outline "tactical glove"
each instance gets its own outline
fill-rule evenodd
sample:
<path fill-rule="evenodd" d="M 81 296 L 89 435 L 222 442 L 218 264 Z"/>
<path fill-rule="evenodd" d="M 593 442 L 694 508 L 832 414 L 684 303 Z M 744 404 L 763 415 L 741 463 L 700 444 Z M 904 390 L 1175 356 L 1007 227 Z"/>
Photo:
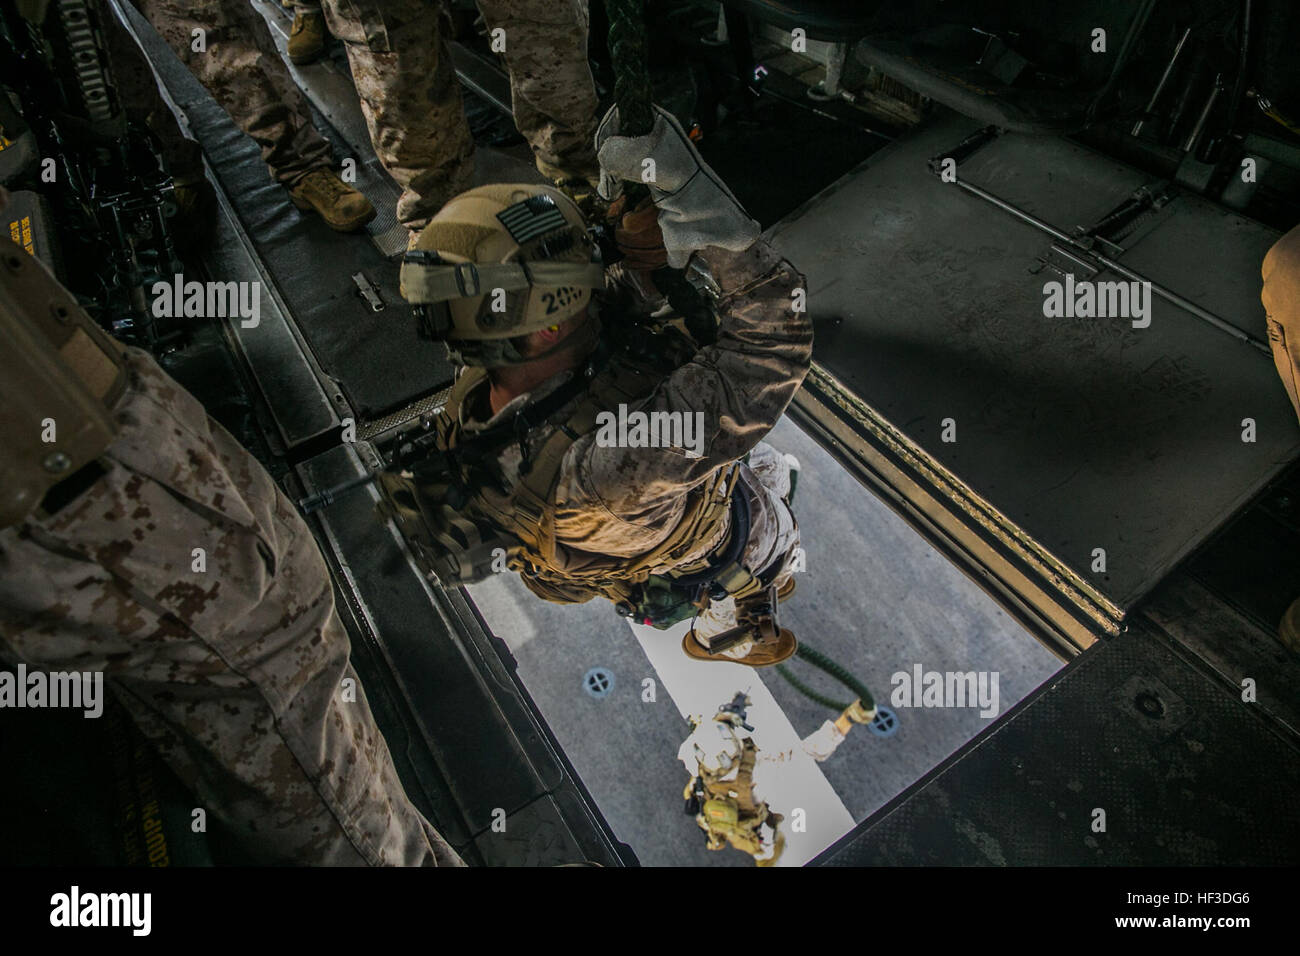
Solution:
<path fill-rule="evenodd" d="M 678 122 L 667 111 L 655 106 L 656 120 L 650 133 L 641 137 L 618 136 L 619 120 L 617 107 L 612 107 L 596 132 L 595 144 L 601 168 L 600 194 L 609 201 L 621 194 L 622 181 L 645 182 L 657 207 L 669 266 L 684 268 L 692 253 L 710 245 L 736 252 L 744 251 L 760 236 L 760 229 L 710 167 L 706 165 Z M 643 162 L 653 159 L 653 167 Z"/>

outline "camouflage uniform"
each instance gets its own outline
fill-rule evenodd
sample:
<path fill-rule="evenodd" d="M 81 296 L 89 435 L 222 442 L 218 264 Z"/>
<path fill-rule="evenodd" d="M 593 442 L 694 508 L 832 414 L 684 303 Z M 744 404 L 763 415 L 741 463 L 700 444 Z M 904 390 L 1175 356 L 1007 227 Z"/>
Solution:
<path fill-rule="evenodd" d="M 1268 252 L 1262 266 L 1263 283 L 1262 300 L 1266 310 L 1268 334 L 1276 366 L 1292 404 L 1300 416 L 1300 225 L 1281 238 Z"/>
<path fill-rule="evenodd" d="M 782 565 L 770 584 L 780 590 L 792 576 L 791 560 L 800 543 L 798 526 L 788 502 L 791 489 L 790 466 L 785 458 L 766 442 L 759 442 L 740 466 L 741 480 L 750 499 L 751 519 L 750 543 L 745 553 L 744 566 L 759 572 L 780 561 Z M 729 595 L 719 600 L 712 600 L 706 610 L 700 613 L 694 624 L 695 633 L 702 638 L 718 634 L 737 626 L 736 601 Z M 724 654 L 742 658 L 749 648 L 743 645 Z"/>
<path fill-rule="evenodd" d="M 1296 226 L 1277 241 L 1266 254 L 1262 266 L 1263 286 L 1261 296 L 1266 312 L 1267 331 L 1276 368 L 1295 411 L 1300 417 L 1300 226 Z M 1300 655 L 1300 597 L 1289 605 L 1279 624 L 1278 636 L 1293 655 Z"/>
<path fill-rule="evenodd" d="M 50 517 L 33 517 L 0 533 L 0 657 L 51 670 L 103 670 L 116 695 L 211 816 L 220 819 L 260 861 L 323 864 L 460 864 L 459 858 L 407 799 L 348 657 L 350 643 L 334 611 L 330 578 L 310 532 L 292 505 L 258 463 L 143 351 L 127 349 L 130 385 L 113 410 L 122 430 L 99 462 L 108 470 L 95 484 Z M 206 550 L 206 571 L 193 570 L 195 547 Z M 346 681 L 356 687 L 354 703 L 344 699 Z"/>
<path fill-rule="evenodd" d="M 306 99 L 292 79 L 260 14 L 243 0 L 131 0 L 238 126 L 260 146 L 262 158 L 278 182 L 291 187 L 313 170 L 333 167 L 332 149 L 314 125 Z M 126 99 L 141 102 L 158 101 L 158 94 L 142 88 L 137 65 L 130 70 L 137 77 Z M 167 145 L 179 147 L 174 121 L 150 124 Z M 204 30 L 206 52 L 196 52 L 192 48 L 194 30 Z"/>
<path fill-rule="evenodd" d="M 344 43 L 376 156 L 403 191 L 397 203 L 397 220 L 417 230 L 451 197 L 468 188 L 473 170 L 473 143 L 463 109 L 452 60 L 445 39 L 449 26 L 442 4 L 432 0 L 326 0 L 322 5 L 329 32 Z"/>
<path fill-rule="evenodd" d="M 538 169 L 550 179 L 584 178 L 594 182 L 600 174 L 593 148 L 597 100 L 587 56 L 589 17 L 586 0 L 475 0 L 490 30 L 501 27 L 505 32 L 505 48 L 502 54 L 509 69 L 514 122 L 531 146 Z"/>
<path fill-rule="evenodd" d="M 403 191 L 397 206 L 397 219 L 416 232 L 450 199 L 471 186 L 473 146 L 447 42 L 451 24 L 442 3 L 433 0 L 326 0 L 322 4 L 329 32 L 344 42 L 377 157 Z M 549 178 L 594 177 L 599 173 L 592 146 L 595 123 L 596 95 L 586 56 L 588 20 L 583 0 L 478 0 L 489 27 L 506 30 L 505 60 L 510 70 L 515 123 L 532 147 L 538 168 Z"/>
<path fill-rule="evenodd" d="M 783 497 L 789 490 L 788 470 L 761 441 L 783 414 L 810 367 L 813 331 L 808 314 L 792 309 L 793 291 L 804 279 L 762 240 L 739 254 L 710 246 L 700 254 L 722 291 L 717 341 L 667 377 L 638 409 L 648 412 L 704 413 L 705 437 L 701 458 L 688 458 L 682 449 L 600 447 L 593 432 L 576 440 L 565 455 L 555 493 L 555 537 L 580 564 L 582 554 L 633 558 L 653 550 L 682 521 L 688 492 L 754 450 L 753 468 L 741 464 L 739 493 L 748 495 L 752 524 L 742 563 L 753 573 L 772 572 L 778 587 L 790 578 L 790 560 L 798 543 L 798 529 Z M 469 393 L 461 407 L 461 423 L 467 437 L 513 417 L 520 408 L 542 398 L 572 376 L 565 371 L 528 394 L 518 396 L 485 421 L 474 412 L 486 406 L 485 386 Z M 518 481 L 520 451 L 514 443 L 499 455 L 503 474 L 510 485 Z M 711 540 L 703 541 L 676 566 L 683 566 L 711 554 L 730 530 L 725 524 Z M 732 625 L 722 604 L 714 620 L 701 620 L 700 634 L 713 634 Z M 535 455 L 556 427 L 546 424 L 529 432 L 530 455 Z M 509 497 L 491 488 L 478 491 L 498 511 Z M 563 424 L 562 414 L 551 418 Z"/>

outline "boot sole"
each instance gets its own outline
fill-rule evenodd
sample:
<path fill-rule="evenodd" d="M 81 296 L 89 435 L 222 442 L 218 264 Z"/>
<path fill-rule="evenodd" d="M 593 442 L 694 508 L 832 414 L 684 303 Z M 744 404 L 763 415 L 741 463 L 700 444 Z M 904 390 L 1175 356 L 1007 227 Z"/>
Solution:
<path fill-rule="evenodd" d="M 734 659 L 721 654 L 713 655 L 708 652 L 695 640 L 692 630 L 688 630 L 682 640 L 682 649 L 687 656 L 694 660 L 713 662 L 733 663 L 756 668 L 775 666 L 793 657 L 797 650 L 798 643 L 793 634 L 787 629 L 782 628 L 780 632 L 780 641 L 786 644 L 786 648 L 782 651 L 773 652 L 774 658 L 760 662 L 752 661 L 748 658 Z M 753 657 L 757 648 L 748 655 Z"/>

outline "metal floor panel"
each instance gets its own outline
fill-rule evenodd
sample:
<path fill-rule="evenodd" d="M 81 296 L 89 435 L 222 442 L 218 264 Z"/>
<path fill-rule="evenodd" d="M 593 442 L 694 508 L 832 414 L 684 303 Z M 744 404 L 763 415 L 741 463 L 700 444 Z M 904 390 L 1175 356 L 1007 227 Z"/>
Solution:
<path fill-rule="evenodd" d="M 229 320 L 233 338 L 242 352 L 267 405 L 272 410 L 282 449 L 290 449 L 337 427 L 340 421 L 340 411 L 346 413 L 346 404 L 333 401 L 321 386 L 326 376 L 313 362 L 288 317 L 275 282 L 253 250 L 249 241 L 224 196 L 220 198 L 214 241 L 204 252 L 204 262 L 210 274 L 222 279 L 260 283 L 261 297 L 260 323 L 254 328 L 244 329 L 239 321 Z M 285 396 L 293 396 L 293 401 L 284 401 Z"/>
<path fill-rule="evenodd" d="M 264 18 L 291 76 L 315 109 L 351 149 L 357 164 L 355 186 L 374 202 L 377 215 L 364 229 L 377 249 L 384 257 L 395 257 L 405 252 L 410 232 L 396 220 L 396 204 L 400 191 L 374 154 L 370 141 L 369 131 L 346 62 L 338 63 L 328 53 L 312 64 L 295 66 L 288 58 L 287 50 L 292 14 L 278 3 L 253 0 L 253 6 Z"/>
<path fill-rule="evenodd" d="M 453 377 L 442 345 L 420 339 L 415 323 L 398 290 L 398 270 L 362 235 L 344 235 L 331 231 L 318 216 L 295 210 L 285 189 L 271 179 L 255 143 L 243 134 L 146 21 L 132 8 L 125 12 L 168 92 L 182 110 L 263 263 L 283 297 L 287 311 L 309 345 L 317 362 L 362 420 L 381 415 L 426 393 Z M 376 313 L 363 301 L 351 276 L 360 271 L 377 287 L 387 307 Z M 331 139 L 338 157 L 357 155 L 332 129 L 320 130 Z M 372 199 L 378 207 L 392 202 L 391 193 L 376 189 Z M 292 395 L 275 395 L 271 401 L 293 401 Z M 365 173 L 365 161 L 359 162 L 359 173 Z"/>
<path fill-rule="evenodd" d="M 813 865 L 1055 865 L 1279 865 L 1300 863 L 1300 816 L 1294 796 L 1300 781 L 1300 758 L 1296 746 L 1231 689 L 1217 683 L 1141 625 L 1123 636 L 1098 642 L 1043 688 L 942 767 L 878 812 L 815 861 Z M 1098 809 L 1104 811 L 1104 831 L 1095 830 Z"/>
<path fill-rule="evenodd" d="M 1076 575 L 1125 611 L 1298 454 L 1300 430 L 1269 358 L 1161 299 L 1154 299 L 1150 328 L 1134 330 L 1125 319 L 1048 319 L 1043 316 L 1043 283 L 1061 277 L 1040 267 L 1052 244 L 1046 236 L 929 173 L 926 161 L 949 150 L 979 126 L 969 119 L 942 115 L 883 151 L 772 229 L 773 242 L 809 279 L 809 305 L 818 327 L 815 360 L 1055 557 L 1064 575 Z M 1258 336 L 1262 331 L 1258 265 L 1275 232 L 1195 199 L 1180 197 L 1138 229 L 1121 260 Z M 1097 222 L 1150 177 L 1061 139 L 1005 135 L 961 164 L 959 175 L 1067 231 Z M 1094 548 L 1105 548 L 1107 571 L 1091 572 Z M 1256 421 L 1257 441 L 1242 442 L 1242 419 Z M 955 420 L 956 442 L 941 441 L 942 421 Z"/>
<path fill-rule="evenodd" d="M 808 570 L 797 574 L 797 591 L 781 607 L 781 625 L 850 671 L 870 688 L 878 702 L 890 707 L 895 673 L 909 674 L 918 663 L 926 670 L 998 673 L 1001 714 L 1059 671 L 1061 664 L 1004 613 L 990 597 L 930 547 L 793 422 L 783 418 L 766 440 L 802 463 L 794 507 Z M 518 664 L 518 674 L 617 836 L 633 848 L 644 866 L 751 867 L 750 859 L 737 851 L 710 852 L 694 818 L 683 813 L 680 795 L 687 778 L 676 753 L 690 731 L 661 673 L 606 600 L 566 606 L 541 601 L 513 574 L 499 574 L 467 589 L 489 627 L 506 642 Z M 991 721 L 974 708 L 894 708 L 900 725 L 897 734 L 885 739 L 857 727 L 820 769 L 855 820 L 864 819 L 985 729 Z M 800 735 L 811 734 L 836 713 L 797 692 L 772 668 L 762 668 L 728 694 L 765 685 Z M 833 698 L 844 692 L 833 680 L 800 660 L 787 665 L 798 678 Z M 583 674 L 595 666 L 615 675 L 612 692 L 599 700 L 582 691 Z M 655 679 L 656 700 L 643 700 L 645 678 Z M 673 656 L 682 654 L 670 631 L 661 634 Z M 766 746 L 768 727 L 759 727 L 759 747 Z"/>
<path fill-rule="evenodd" d="M 352 658 L 409 796 L 450 843 L 464 854 L 472 844 L 483 862 L 548 865 L 589 860 L 617 866 L 621 855 L 568 764 L 460 593 L 426 585 L 390 523 L 376 519 L 377 492 L 369 487 L 344 494 L 317 518 L 353 639 Z M 340 445 L 304 462 L 294 470 L 309 494 L 362 474 L 362 464 L 351 446 Z M 501 813 L 505 819 L 504 832 L 493 826 Z"/>

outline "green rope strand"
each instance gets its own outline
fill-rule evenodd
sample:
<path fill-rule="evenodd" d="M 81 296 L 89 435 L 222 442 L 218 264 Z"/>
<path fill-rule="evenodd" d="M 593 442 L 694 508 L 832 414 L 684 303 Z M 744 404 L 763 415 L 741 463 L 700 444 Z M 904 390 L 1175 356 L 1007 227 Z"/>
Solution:
<path fill-rule="evenodd" d="M 817 703 L 836 711 L 842 712 L 850 705 L 824 696 L 823 696 L 809 686 L 800 681 L 784 664 L 777 664 L 776 669 L 781 676 L 793 686 L 795 690 Z"/>
<path fill-rule="evenodd" d="M 795 655 L 838 680 L 852 691 L 868 711 L 875 709 L 874 699 L 869 690 L 850 672 L 832 659 L 801 642 Z"/>
<path fill-rule="evenodd" d="M 829 657 L 801 642 L 796 652 L 796 656 L 838 680 L 855 693 L 865 709 L 871 711 L 875 708 L 874 700 L 867 688 L 853 674 Z M 822 695 L 794 676 L 783 663 L 775 668 L 796 690 L 815 702 L 840 712 L 846 710 L 850 705 Z"/>

